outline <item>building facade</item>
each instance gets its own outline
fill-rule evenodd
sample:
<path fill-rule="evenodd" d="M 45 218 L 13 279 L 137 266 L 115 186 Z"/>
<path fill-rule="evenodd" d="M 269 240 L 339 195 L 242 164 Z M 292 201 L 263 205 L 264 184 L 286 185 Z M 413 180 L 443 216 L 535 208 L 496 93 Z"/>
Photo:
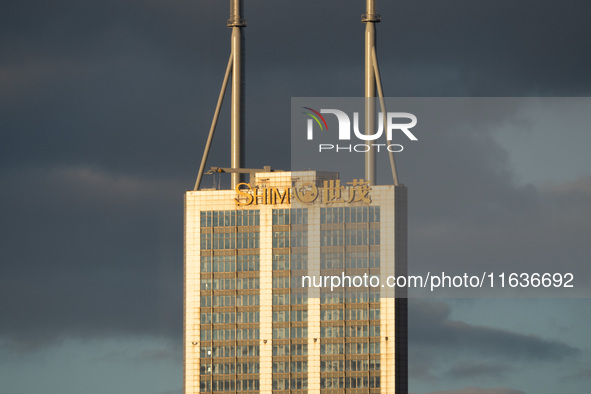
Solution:
<path fill-rule="evenodd" d="M 254 172 L 249 182 L 240 184 L 236 190 L 203 190 L 187 192 L 185 201 L 184 394 L 212 392 L 309 393 L 407 393 L 407 336 L 406 299 L 384 284 L 388 276 L 406 274 L 406 188 L 402 186 L 369 186 L 361 180 L 340 181 L 337 173 L 305 172 Z M 378 277 L 380 282 L 366 283 L 358 286 L 364 275 Z"/>

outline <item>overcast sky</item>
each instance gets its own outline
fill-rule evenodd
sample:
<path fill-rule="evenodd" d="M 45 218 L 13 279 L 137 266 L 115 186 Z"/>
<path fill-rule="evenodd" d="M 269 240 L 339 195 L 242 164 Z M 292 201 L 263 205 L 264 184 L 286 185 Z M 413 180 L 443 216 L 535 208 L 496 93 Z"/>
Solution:
<path fill-rule="evenodd" d="M 0 211 L 0 391 L 12 394 L 46 393 L 179 394 L 182 388 L 182 239 L 183 193 L 193 186 L 229 55 L 228 0 L 105 0 L 100 2 L 3 0 L 0 23 Z M 585 270 L 590 260 L 591 194 L 590 130 L 585 125 L 591 90 L 591 4 L 581 1 L 378 0 L 382 21 L 378 26 L 380 68 L 387 97 L 580 97 L 557 103 L 551 110 L 577 117 L 579 127 L 566 127 L 536 105 L 521 111 L 539 123 L 516 122 L 497 127 L 425 130 L 418 143 L 399 156 L 400 179 L 409 187 L 409 266 L 463 268 L 471 263 L 532 272 L 538 265 Z M 591 386 L 591 307 L 586 299 L 430 299 L 411 302 L 410 338 L 411 392 L 423 394 L 523 394 L 588 393 Z M 247 167 L 290 167 L 290 102 L 292 97 L 355 97 L 363 94 L 363 0 L 245 1 L 247 53 Z M 229 166 L 228 113 L 225 108 L 208 164 Z"/>

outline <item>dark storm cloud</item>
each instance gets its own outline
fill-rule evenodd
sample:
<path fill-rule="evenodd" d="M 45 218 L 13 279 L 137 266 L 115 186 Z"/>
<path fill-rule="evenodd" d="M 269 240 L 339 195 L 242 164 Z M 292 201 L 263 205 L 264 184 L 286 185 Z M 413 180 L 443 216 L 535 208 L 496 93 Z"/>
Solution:
<path fill-rule="evenodd" d="M 586 237 L 591 221 L 591 180 L 587 175 L 570 181 L 557 181 L 547 184 L 531 184 L 518 181 L 511 164 L 508 153 L 494 137 L 499 131 L 519 118 L 520 109 L 527 100 L 521 99 L 433 99 L 427 111 L 416 113 L 422 121 L 416 130 L 420 140 L 398 155 L 397 162 L 401 181 L 409 186 L 409 266 L 410 272 L 423 273 L 430 272 L 512 272 L 517 268 L 522 272 L 556 272 L 556 261 L 560 261 L 561 271 L 576 273 L 578 291 L 590 289 L 588 257 L 591 249 Z M 531 138 L 544 138 L 534 130 Z M 586 133 L 586 126 L 582 125 L 577 132 Z M 404 100 L 412 106 L 414 100 Z M 541 151 L 542 156 L 551 152 Z M 502 297 L 508 293 L 496 293 Z"/>
<path fill-rule="evenodd" d="M 582 1 L 513 2 L 509 1 L 453 1 L 449 2 L 424 1 L 420 2 L 403 2 L 400 10 L 395 2 L 390 5 L 398 11 L 396 15 L 405 15 L 400 21 L 404 26 L 404 31 L 400 32 L 402 51 L 409 63 L 428 64 L 446 64 L 457 72 L 458 80 L 466 94 L 492 96 L 519 95 L 586 95 L 589 90 L 589 80 L 584 70 L 589 67 L 590 57 L 588 52 L 581 52 L 581 41 L 590 36 L 591 32 L 589 25 L 583 22 L 584 14 L 589 11 L 589 4 Z"/>
<path fill-rule="evenodd" d="M 122 176 L 115 176 L 84 168 L 65 168 L 47 171 L 25 171 L 3 176 L 11 181 L 12 189 L 2 191 L 2 218 L 12 226 L 2 226 L 0 241 L 3 254 L 3 274 L 0 280 L 0 313 L 6 317 L 0 329 L 0 337 L 8 338 L 17 349 L 34 348 L 68 335 L 86 337 L 118 334 L 161 335 L 179 338 L 181 330 L 182 251 L 182 200 L 180 195 L 175 197 L 172 191 L 182 188 L 182 183 L 165 179 L 138 179 Z"/>
<path fill-rule="evenodd" d="M 449 319 L 450 308 L 446 303 L 439 301 L 425 301 L 413 300 L 409 306 L 411 331 L 409 337 L 410 344 L 431 349 L 446 349 L 457 354 L 487 355 L 494 358 L 500 358 L 505 360 L 550 361 L 563 360 L 577 355 L 581 350 L 559 341 L 546 339 L 533 335 L 528 335 L 505 330 L 473 325 Z"/>
<path fill-rule="evenodd" d="M 466 387 L 466 388 L 455 390 L 448 390 L 425 393 L 423 394 L 527 394 L 524 392 L 519 390 L 515 390 L 506 388 L 486 388 Z"/>
<path fill-rule="evenodd" d="M 0 128 L 4 142 L 0 146 L 2 220 L 0 296 L 0 335 L 24 346 L 41 344 L 63 336 L 96 336 L 118 334 L 162 334 L 176 339 L 181 336 L 182 306 L 182 192 L 193 185 L 229 53 L 229 31 L 225 26 L 228 1 L 103 1 L 95 4 L 70 1 L 44 2 L 31 0 L 4 2 L 0 20 Z M 379 25 L 380 57 L 386 95 L 474 95 L 587 94 L 590 88 L 588 39 L 590 31 L 587 2 L 565 2 L 383 1 L 378 4 L 385 21 Z M 358 96 L 362 91 L 363 1 L 317 0 L 282 2 L 247 1 L 247 154 L 247 164 L 255 168 L 266 164 L 286 168 L 289 164 L 289 100 L 291 96 Z M 466 172 L 470 179 L 488 179 L 486 184 L 506 206 L 527 206 L 537 198 L 534 189 L 512 188 L 494 168 L 504 158 L 502 149 L 464 151 L 460 148 L 491 144 L 475 135 L 469 145 L 458 145 L 454 154 L 442 158 L 446 165 Z M 450 224 L 448 214 L 471 206 L 465 217 L 481 211 L 460 192 L 467 178 L 455 178 L 453 190 L 439 172 L 426 177 L 409 169 L 406 179 L 423 179 L 412 186 L 413 207 L 430 205 L 428 186 L 437 181 L 448 205 L 434 205 L 417 215 L 422 241 L 437 249 L 439 237 L 429 238 L 429 233 Z M 467 345 L 482 339 L 481 347 L 495 353 L 495 343 L 526 358 L 565 357 L 574 350 L 560 343 L 447 321 L 444 314 L 437 322 L 447 339 L 459 341 L 459 335 L 467 334 Z M 223 116 L 210 158 L 210 165 L 228 165 L 228 120 Z M 435 149 L 417 160 L 431 160 L 441 154 Z"/>
<path fill-rule="evenodd" d="M 534 95 L 585 95 L 590 89 L 588 70 L 591 56 L 584 48 L 584 39 L 591 36 L 591 29 L 586 22 L 585 13 L 589 11 L 589 4 L 583 1 L 549 2 L 473 1 L 384 1 L 378 3 L 378 10 L 383 16 L 383 22 L 378 25 L 379 51 L 387 87 L 395 89 L 390 95 L 482 95 L 489 96 Z M 359 15 L 363 10 L 363 1 L 299 1 L 283 3 L 279 6 L 268 2 L 255 2 L 248 5 L 247 16 L 251 22 L 252 51 L 263 54 L 260 48 L 272 47 L 275 51 L 266 61 L 264 68 L 287 67 L 294 79 L 298 77 L 297 68 L 314 63 L 329 66 L 350 64 L 361 72 L 362 36 L 363 27 L 359 22 Z M 330 95 L 358 95 L 362 88 L 361 78 L 353 79 L 336 91 L 331 90 Z M 307 78 L 316 78 L 318 85 L 326 87 L 331 79 L 330 72 L 316 76 L 308 74 Z M 286 37 L 278 33 L 283 31 L 297 32 Z M 265 42 L 265 47 L 257 46 L 257 42 Z M 262 41 L 259 31 L 266 36 Z"/>
<path fill-rule="evenodd" d="M 575 373 L 565 378 L 568 379 L 585 379 L 583 380 L 591 379 L 591 368 L 583 368 L 585 369 L 581 369 Z"/>
<path fill-rule="evenodd" d="M 532 334 L 470 324 L 450 318 L 451 309 L 447 303 L 439 301 L 411 300 L 409 304 L 409 346 L 412 350 L 409 359 L 410 378 L 416 382 L 429 382 L 440 388 L 444 382 L 462 382 L 472 384 L 497 383 L 532 365 L 553 365 L 578 360 L 583 351 L 562 341 L 542 337 Z"/>
<path fill-rule="evenodd" d="M 510 377 L 519 376 L 532 367 L 540 368 L 566 364 L 570 362 L 580 362 L 583 358 L 583 351 L 565 342 L 528 333 L 475 325 L 450 318 L 451 309 L 448 303 L 439 301 L 411 300 L 409 304 L 409 346 L 412 350 L 409 356 L 409 369 L 411 381 L 420 384 L 427 384 L 431 387 L 453 387 L 459 384 L 483 387 L 502 385 L 510 388 L 513 384 Z M 465 388 L 472 391 L 458 391 L 458 393 L 487 393 L 484 388 Z M 498 316 L 500 321 L 504 320 L 502 316 Z"/>
<path fill-rule="evenodd" d="M 182 388 L 177 390 L 171 390 L 160 393 L 161 394 L 182 394 L 183 392 Z"/>
<path fill-rule="evenodd" d="M 216 71 L 208 66 L 209 58 L 216 58 L 204 48 L 196 49 L 196 43 L 202 41 L 195 30 L 195 19 L 207 14 L 208 6 L 199 7 L 199 12 L 188 3 L 136 2 L 104 2 L 94 5 L 84 5 L 74 2 L 59 2 L 49 7 L 42 6 L 34 12 L 29 11 L 30 4 L 15 2 L 3 16 L 8 20 L 2 26 L 4 41 L 0 71 L 3 88 L 0 126 L 8 138 L 0 148 L 2 166 L 19 166 L 67 164 L 98 166 L 118 171 L 168 176 L 171 171 L 193 171 L 204 132 L 199 130 L 197 119 L 202 108 L 208 119 L 215 103 L 203 93 L 207 89 L 213 97 L 216 88 L 204 89 L 210 77 L 197 82 L 194 76 L 200 72 L 207 75 Z M 225 45 L 219 49 L 225 59 L 227 50 Z M 222 24 L 220 34 L 224 36 L 227 30 Z M 220 57 L 221 65 L 226 61 Z"/>
<path fill-rule="evenodd" d="M 135 354 L 129 354 L 129 352 L 125 350 L 120 350 L 111 352 L 101 357 L 101 359 L 96 361 L 101 361 L 112 362 L 115 360 L 125 360 L 131 364 L 136 365 L 149 363 L 152 364 L 156 364 L 164 362 L 173 362 L 179 364 L 183 362 L 182 357 L 182 350 L 176 344 L 166 344 L 160 347 L 142 350 Z"/>
<path fill-rule="evenodd" d="M 472 360 L 471 362 L 465 362 L 452 366 L 447 373 L 452 378 L 466 379 L 467 378 L 487 378 L 492 377 L 497 379 L 502 377 L 513 370 L 513 369 L 504 364 L 496 364 Z"/>
<path fill-rule="evenodd" d="M 227 2 L 149 1 L 104 2 L 93 4 L 65 1 L 48 4 L 12 1 L 3 14 L 1 71 L 4 90 L 1 128 L 12 132 L 0 155 L 5 165 L 48 164 L 58 159 L 145 173 L 185 172 L 196 167 L 209 124 L 229 51 L 229 30 L 223 25 L 228 14 Z M 583 16 L 589 4 L 581 2 L 539 2 L 404 1 L 379 3 L 384 22 L 378 26 L 385 89 L 388 95 L 418 95 L 483 94 L 487 95 L 580 94 L 589 88 L 588 55 L 581 37 L 589 37 L 589 27 Z M 249 161 L 285 166 L 287 149 L 276 155 L 259 147 L 273 135 L 279 146 L 286 145 L 289 126 L 287 108 L 290 96 L 358 96 L 362 91 L 362 64 L 363 26 L 358 19 L 363 10 L 363 1 L 307 1 L 284 2 L 252 1 L 246 4 L 247 27 L 247 120 Z M 227 137 L 225 121 L 214 146 L 215 156 L 227 161 L 227 154 L 219 147 Z M 170 152 L 175 152 L 175 160 L 169 160 Z"/>
<path fill-rule="evenodd" d="M 146 173 L 185 172 L 196 167 L 209 124 L 229 51 L 229 30 L 224 26 L 228 2 L 149 1 L 106 2 L 90 5 L 63 0 L 48 6 L 31 2 L 10 2 L 1 25 L 3 40 L 2 80 L 8 94 L 3 96 L 2 128 L 12 132 L 0 155 L 5 165 L 44 165 L 57 159 Z M 478 90 L 491 95 L 536 94 L 538 88 L 556 80 L 545 75 L 539 81 L 529 82 L 543 66 L 573 78 L 574 83 L 558 82 L 563 90 L 570 86 L 573 94 L 589 86 L 587 73 L 575 74 L 559 66 L 586 69 L 584 51 L 578 49 L 573 30 L 584 37 L 589 27 L 579 19 L 587 3 L 573 2 L 540 5 L 529 2 L 383 2 L 379 7 L 385 21 L 379 25 L 383 74 L 387 95 L 430 95 L 471 94 Z M 328 95 L 357 96 L 362 90 L 362 2 L 322 1 L 275 2 L 253 1 L 247 3 L 247 73 L 249 158 L 252 162 L 286 166 L 287 149 L 276 155 L 259 147 L 272 135 L 280 147 L 287 144 L 289 126 L 287 108 L 289 96 Z M 227 154 L 220 147 L 226 137 L 227 122 L 223 122 L 213 151 L 227 163 Z M 559 57 L 547 53 L 553 49 L 563 51 Z M 165 159 L 174 151 L 176 160 Z M 554 90 L 539 94 L 557 94 Z"/>

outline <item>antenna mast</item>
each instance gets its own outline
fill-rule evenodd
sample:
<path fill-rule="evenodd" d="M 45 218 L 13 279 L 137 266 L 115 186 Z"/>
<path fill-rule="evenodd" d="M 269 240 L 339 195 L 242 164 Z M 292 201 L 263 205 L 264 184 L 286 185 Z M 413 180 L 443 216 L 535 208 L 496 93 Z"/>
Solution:
<path fill-rule="evenodd" d="M 365 37 L 365 131 L 366 135 L 370 135 L 376 131 L 375 110 L 376 82 L 372 54 L 376 45 L 376 33 L 375 24 L 381 22 L 381 17 L 376 11 L 375 0 L 367 0 L 366 10 L 366 14 L 362 15 L 362 22 L 366 24 Z M 375 151 L 373 147 L 365 153 L 365 179 L 371 185 L 375 185 L 376 181 L 376 177 L 375 170 L 376 166 L 375 157 Z"/>
<path fill-rule="evenodd" d="M 230 0 L 231 11 L 227 26 L 232 28 L 232 34 L 231 43 L 233 60 L 232 81 L 231 116 L 231 168 L 235 169 L 244 167 L 244 151 L 245 147 L 244 128 L 244 92 L 245 88 L 244 81 L 244 38 L 242 30 L 246 25 L 246 20 L 242 18 L 243 12 L 243 5 L 242 0 Z M 231 173 L 231 187 L 235 188 L 240 181 L 240 173 Z"/>
<path fill-rule="evenodd" d="M 376 86 L 380 101 L 380 105 L 383 116 L 383 121 L 386 122 L 387 114 L 385 104 L 377 57 L 376 42 L 376 31 L 375 24 L 381 22 L 381 15 L 376 12 L 376 0 L 366 0 L 366 14 L 362 14 L 362 22 L 366 24 L 365 39 L 365 131 L 366 135 L 372 135 L 376 129 L 375 105 L 376 91 Z M 376 166 L 375 151 L 372 146 L 365 154 L 365 180 L 371 185 L 376 185 Z M 393 151 L 389 152 L 389 158 L 394 184 L 398 186 L 398 178 Z M 392 142 L 387 140 L 388 144 Z"/>
<path fill-rule="evenodd" d="M 231 52 L 224 79 L 208 137 L 194 189 L 199 190 L 204 172 L 211 145 L 219 117 L 225 94 L 230 77 L 232 77 L 231 122 L 231 168 L 234 169 L 244 168 L 244 162 L 245 139 L 244 134 L 244 92 L 245 88 L 244 81 L 244 38 L 242 30 L 246 25 L 246 20 L 242 18 L 243 12 L 243 5 L 241 0 L 230 0 L 230 18 L 227 22 L 227 26 L 232 28 L 231 48 Z M 231 173 L 231 184 L 233 189 L 241 180 L 241 171 L 235 171 Z"/>

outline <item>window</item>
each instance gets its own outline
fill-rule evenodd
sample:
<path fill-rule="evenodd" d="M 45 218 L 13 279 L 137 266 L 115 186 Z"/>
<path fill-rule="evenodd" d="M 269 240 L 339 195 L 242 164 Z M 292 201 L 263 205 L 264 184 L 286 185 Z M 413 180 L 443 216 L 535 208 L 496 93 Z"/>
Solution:
<path fill-rule="evenodd" d="M 323 355 L 334 355 L 345 354 L 345 349 L 344 344 L 340 343 L 335 343 L 331 344 L 321 344 L 320 351 L 322 356 Z"/>
<path fill-rule="evenodd" d="M 306 344 L 292 344 L 290 349 L 291 353 L 292 356 L 299 355 L 307 355 L 308 353 L 308 345 Z"/>
<path fill-rule="evenodd" d="M 289 259 L 289 255 L 281 254 L 274 254 L 273 257 L 273 270 L 289 270 L 290 268 Z"/>
<path fill-rule="evenodd" d="M 290 315 L 289 311 L 273 311 L 273 322 L 286 322 L 290 321 Z"/>
<path fill-rule="evenodd" d="M 259 357 L 260 355 L 260 349 L 258 345 L 246 345 L 242 346 L 238 346 L 236 352 L 236 357 Z"/>
<path fill-rule="evenodd" d="M 225 307 L 226 306 L 235 306 L 235 302 L 240 296 L 239 297 L 235 297 L 230 295 L 219 296 L 215 295 L 216 296 L 206 297 L 200 297 L 202 298 L 211 299 L 211 304 L 209 305 L 204 305 L 202 300 L 202 302 L 201 306 Z"/>
<path fill-rule="evenodd" d="M 322 321 L 339 321 L 343 320 L 343 314 L 344 316 L 343 310 L 339 309 L 335 309 L 333 310 L 321 310 L 320 314 L 321 320 Z"/>
<path fill-rule="evenodd" d="M 308 311 L 306 310 L 294 310 L 292 311 L 291 312 L 291 321 L 307 321 L 308 319 Z"/>
<path fill-rule="evenodd" d="M 273 362 L 272 367 L 273 374 L 274 373 L 288 373 L 289 371 L 289 362 Z"/>
<path fill-rule="evenodd" d="M 236 381 L 236 390 L 239 391 L 258 391 L 259 389 L 259 385 L 260 381 L 257 379 L 249 379 L 245 380 L 240 380 Z"/>
<path fill-rule="evenodd" d="M 273 294 L 273 305 L 289 305 L 290 295 L 288 294 Z"/>
<path fill-rule="evenodd" d="M 308 300 L 308 298 L 307 293 L 297 292 L 295 293 L 291 293 L 291 297 L 290 297 L 292 306 L 293 305 L 302 305 L 307 304 Z"/>
<path fill-rule="evenodd" d="M 291 338 L 307 338 L 308 336 L 308 328 L 306 327 L 292 327 L 291 330 Z"/>
<path fill-rule="evenodd" d="M 236 248 L 240 249 L 255 248 L 259 248 L 260 238 L 260 232 L 238 232 L 236 235 Z"/>
<path fill-rule="evenodd" d="M 236 339 L 239 340 L 254 340 L 259 339 L 260 334 L 260 330 L 257 328 L 241 328 L 243 329 L 238 329 L 237 332 Z"/>
<path fill-rule="evenodd" d="M 292 361 L 290 364 L 290 372 L 293 373 L 308 372 L 308 362 L 306 361 Z"/>
<path fill-rule="evenodd" d="M 202 330 L 205 331 L 211 331 L 212 335 L 211 334 L 211 339 L 214 341 L 231 340 L 235 340 L 236 338 L 236 330 L 232 329 L 215 329 L 213 330 Z"/>
<path fill-rule="evenodd" d="M 210 296 L 201 296 L 200 299 L 200 306 L 203 307 L 211 307 L 212 305 L 212 297 Z"/>
<path fill-rule="evenodd" d="M 238 278 L 237 281 L 237 289 L 259 289 L 260 287 L 260 279 L 258 278 Z"/>
<path fill-rule="evenodd" d="M 289 338 L 289 332 L 290 334 L 289 328 L 273 328 L 273 339 L 285 339 Z"/>
<path fill-rule="evenodd" d="M 344 302 L 344 293 L 338 291 L 332 292 L 322 291 L 321 289 L 321 297 L 320 295 L 321 304 L 340 304 Z"/>
<path fill-rule="evenodd" d="M 238 312 L 237 315 L 237 323 L 259 323 L 260 321 L 260 312 Z"/>
<path fill-rule="evenodd" d="M 291 269 L 294 270 L 304 270 L 308 269 L 307 258 L 307 254 L 303 253 L 292 253 L 290 257 Z M 293 288 L 293 283 L 292 286 Z"/>
<path fill-rule="evenodd" d="M 344 330 L 342 326 L 334 326 L 330 327 L 321 327 L 321 331 L 320 334 L 321 338 L 332 338 L 343 337 L 343 334 Z"/>
<path fill-rule="evenodd" d="M 237 211 L 237 215 L 236 224 L 238 226 L 260 226 L 260 212 L 257 210 L 244 210 L 242 211 Z"/>
<path fill-rule="evenodd" d="M 201 256 L 200 263 L 200 271 L 203 272 L 212 272 L 212 260 L 210 256 Z"/>
<path fill-rule="evenodd" d="M 203 358 L 211 358 L 212 356 L 212 347 L 206 347 L 202 346 L 200 349 L 200 357 Z"/>
<path fill-rule="evenodd" d="M 336 389 L 343 388 L 344 386 L 344 378 L 340 377 L 334 377 L 330 378 L 321 378 L 320 381 L 320 388 L 323 389 Z"/>
<path fill-rule="evenodd" d="M 377 371 L 381 370 L 381 366 L 379 358 L 374 360 L 370 360 L 369 363 L 369 370 L 372 371 Z"/>
<path fill-rule="evenodd" d="M 330 361 L 321 361 L 320 364 L 320 368 L 321 372 L 334 372 L 343 371 L 344 362 L 341 360 L 332 360 Z"/>
<path fill-rule="evenodd" d="M 273 231 L 272 246 L 274 248 L 280 248 L 289 247 L 290 245 L 290 235 L 289 231 Z"/>
<path fill-rule="evenodd" d="M 212 337 L 212 330 L 202 330 L 201 329 L 200 334 L 201 341 L 210 341 Z"/>
<path fill-rule="evenodd" d="M 376 206 L 364 207 L 337 207 L 321 208 L 321 224 L 348 223 L 380 223 L 380 208 Z"/>
<path fill-rule="evenodd" d="M 307 208 L 298 208 L 296 209 L 274 209 L 272 215 L 273 213 L 272 225 L 290 225 L 307 224 Z"/>
<path fill-rule="evenodd" d="M 260 297 L 257 293 L 256 295 L 239 295 L 235 297 L 236 301 L 236 306 L 258 306 L 260 303 Z"/>
<path fill-rule="evenodd" d="M 241 374 L 258 374 L 260 371 L 260 364 L 257 362 L 249 362 L 247 363 L 238 363 L 236 366 L 236 373 Z"/>
<path fill-rule="evenodd" d="M 380 354 L 380 343 L 378 342 L 374 342 L 376 343 L 370 343 L 369 346 L 369 353 L 372 354 Z"/>
<path fill-rule="evenodd" d="M 201 211 L 200 222 L 202 230 L 200 238 L 200 242 L 201 250 L 240 249 L 259 248 L 259 233 L 255 227 L 260 225 L 260 214 L 258 210 L 246 210 L 242 211 Z M 253 229 L 246 228 L 246 232 L 242 226 L 251 226 Z M 213 272 L 230 272 L 229 271 L 215 271 Z M 202 272 L 212 272 L 210 271 L 204 271 L 202 268 Z"/>
<path fill-rule="evenodd" d="M 307 390 L 308 385 L 307 378 L 294 378 L 292 379 L 273 379 L 272 386 L 273 390 Z"/>
<path fill-rule="evenodd" d="M 259 255 L 238 255 L 236 258 L 237 263 L 236 264 L 236 271 L 260 271 L 260 266 Z"/>
<path fill-rule="evenodd" d="M 273 277 L 272 282 L 272 287 L 275 288 L 289 288 L 290 286 L 290 278 L 288 277 Z"/>
<path fill-rule="evenodd" d="M 235 347 L 233 346 L 217 346 L 209 349 L 212 349 L 211 354 L 213 354 L 209 357 L 235 357 Z"/>
<path fill-rule="evenodd" d="M 273 356 L 289 356 L 290 352 L 290 348 L 289 345 L 273 345 L 272 352 Z M 274 339 L 275 337 L 275 331 L 274 333 Z"/>
<path fill-rule="evenodd" d="M 342 252 L 337 252 L 329 253 L 321 252 L 321 269 L 343 269 L 343 264 L 344 258 Z"/>
<path fill-rule="evenodd" d="M 369 368 L 369 360 L 365 359 L 366 360 L 347 360 L 345 363 L 345 370 L 348 371 L 358 372 L 359 371 L 367 371 Z"/>

